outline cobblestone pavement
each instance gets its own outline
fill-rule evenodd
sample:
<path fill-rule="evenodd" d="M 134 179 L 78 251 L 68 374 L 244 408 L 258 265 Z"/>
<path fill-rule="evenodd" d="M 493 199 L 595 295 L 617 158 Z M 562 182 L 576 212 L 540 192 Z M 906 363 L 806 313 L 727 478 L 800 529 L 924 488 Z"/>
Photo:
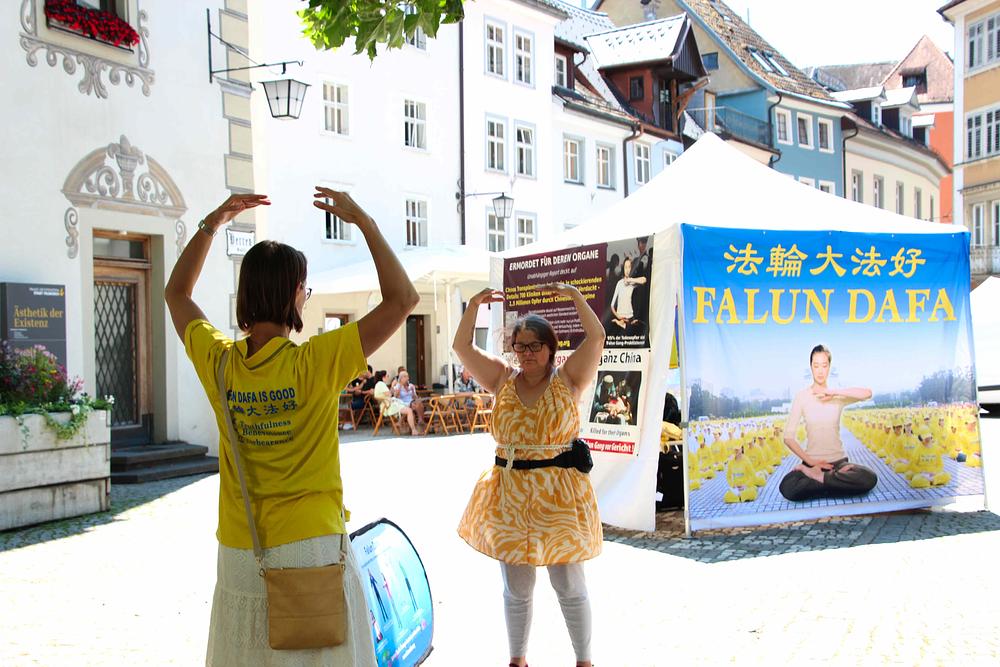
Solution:
<path fill-rule="evenodd" d="M 599 667 L 739 664 L 781 665 L 797 663 L 935 665 L 986 665 L 1000 662 L 1000 576 L 995 556 L 1000 550 L 1000 517 L 983 511 L 932 511 L 842 518 L 759 527 L 708 531 L 686 540 L 679 513 L 660 513 L 656 530 L 649 533 L 607 528 L 604 554 L 587 565 L 594 620 L 594 658 Z M 0 534 L 0 662 L 1 666 L 203 665 L 214 570 L 218 477 L 206 476 L 135 486 L 115 486 L 112 512 Z M 507 664 L 500 581 L 497 563 L 470 550 L 454 532 L 474 481 L 492 456 L 488 435 L 417 439 L 381 437 L 371 441 L 364 431 L 344 437 L 342 462 L 352 530 L 385 515 L 404 528 L 425 561 L 435 603 L 435 649 L 426 663 L 429 667 L 472 667 Z M 571 666 L 573 657 L 557 603 L 545 577 L 539 575 L 529 660 L 533 667 Z M 1000 447 L 1000 427 L 987 440 L 984 461 Z"/>

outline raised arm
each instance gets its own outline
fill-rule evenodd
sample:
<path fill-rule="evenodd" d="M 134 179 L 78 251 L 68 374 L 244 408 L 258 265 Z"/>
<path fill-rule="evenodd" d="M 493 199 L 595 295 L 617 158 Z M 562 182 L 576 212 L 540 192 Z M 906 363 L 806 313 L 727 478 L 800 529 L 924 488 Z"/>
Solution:
<path fill-rule="evenodd" d="M 164 297 L 177 334 L 182 340 L 189 322 L 199 319 L 205 319 L 204 313 L 192 298 L 193 290 L 203 268 L 210 246 L 218 229 L 229 222 L 243 211 L 257 206 L 270 204 L 266 195 L 248 194 L 232 195 L 221 205 L 204 218 L 201 226 L 192 236 L 175 265 L 164 291 Z"/>
<path fill-rule="evenodd" d="M 605 333 L 602 323 L 581 292 L 574 286 L 558 283 L 539 286 L 538 290 L 543 293 L 551 293 L 570 298 L 573 302 L 580 318 L 585 337 L 576 350 L 571 353 L 559 370 L 564 381 L 569 387 L 577 400 L 594 379 L 604 347 Z"/>
<path fill-rule="evenodd" d="M 500 358 L 481 349 L 474 344 L 474 327 L 479 307 L 483 304 L 503 302 L 504 297 L 502 291 L 486 288 L 471 298 L 457 328 L 453 345 L 453 349 L 461 362 L 479 384 L 491 393 L 497 393 L 505 380 L 510 370 L 506 363 Z"/>
<path fill-rule="evenodd" d="M 382 300 L 372 311 L 359 320 L 358 327 L 363 353 L 367 357 L 377 350 L 400 328 L 419 301 L 419 295 L 372 218 L 345 192 L 336 191 L 316 185 L 314 206 L 358 227 L 364 237 L 372 256 L 378 277 Z"/>
<path fill-rule="evenodd" d="M 825 402 L 834 398 L 846 399 L 844 403 L 853 403 L 868 400 L 872 398 L 873 393 L 870 388 L 858 387 L 853 388 L 847 388 L 833 389 L 823 393 L 816 393 L 818 399 Z"/>

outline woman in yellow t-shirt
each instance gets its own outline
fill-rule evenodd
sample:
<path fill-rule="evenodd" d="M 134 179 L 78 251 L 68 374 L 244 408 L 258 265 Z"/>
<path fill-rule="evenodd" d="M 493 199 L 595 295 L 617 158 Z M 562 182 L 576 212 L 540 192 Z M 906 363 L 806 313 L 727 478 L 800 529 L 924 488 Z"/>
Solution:
<path fill-rule="evenodd" d="M 338 563 L 346 537 L 338 437 L 338 399 L 341 388 L 365 369 L 366 359 L 401 326 L 420 298 L 373 220 L 346 194 L 317 186 L 314 205 L 359 228 L 371 252 L 380 282 L 383 302 L 362 319 L 297 345 L 287 338 L 292 330 L 302 332 L 302 311 L 309 295 L 306 258 L 298 249 L 272 241 L 262 241 L 249 250 L 242 263 L 237 291 L 236 317 L 245 337 L 235 342 L 210 324 L 191 296 L 216 232 L 242 211 L 270 203 L 265 195 L 234 195 L 203 219 L 177 262 L 164 293 L 174 325 L 213 408 L 219 432 L 220 472 L 217 579 L 212 608 L 206 663 L 210 665 L 332 665 L 373 667 L 376 663 L 363 587 L 349 543 L 346 547 L 345 597 L 348 609 L 348 639 L 338 647 L 300 651 L 273 651 L 268 645 L 266 596 L 263 579 L 259 576 L 216 379 L 218 365 L 229 350 L 224 377 L 233 424 L 238 438 L 266 568 L 311 567 Z"/>

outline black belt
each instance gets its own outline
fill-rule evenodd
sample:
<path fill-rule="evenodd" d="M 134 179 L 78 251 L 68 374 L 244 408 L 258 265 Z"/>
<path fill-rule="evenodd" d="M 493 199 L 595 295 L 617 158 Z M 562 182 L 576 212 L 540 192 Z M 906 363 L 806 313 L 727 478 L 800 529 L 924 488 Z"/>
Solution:
<path fill-rule="evenodd" d="M 511 467 L 516 470 L 522 470 L 535 469 L 549 467 L 572 468 L 576 467 L 576 463 L 572 450 L 561 453 L 553 458 L 538 460 L 514 460 Z M 494 463 L 498 466 L 506 468 L 508 463 L 507 459 L 497 456 Z"/>

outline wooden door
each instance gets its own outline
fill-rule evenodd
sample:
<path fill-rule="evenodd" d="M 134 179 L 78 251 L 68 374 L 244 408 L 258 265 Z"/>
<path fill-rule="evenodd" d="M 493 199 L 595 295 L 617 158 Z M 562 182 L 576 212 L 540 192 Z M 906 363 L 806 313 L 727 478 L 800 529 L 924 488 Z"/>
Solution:
<path fill-rule="evenodd" d="M 411 377 L 411 382 L 420 385 L 426 385 L 426 373 L 425 330 L 426 316 L 418 315 L 407 316 L 406 325 L 406 367 Z"/>

